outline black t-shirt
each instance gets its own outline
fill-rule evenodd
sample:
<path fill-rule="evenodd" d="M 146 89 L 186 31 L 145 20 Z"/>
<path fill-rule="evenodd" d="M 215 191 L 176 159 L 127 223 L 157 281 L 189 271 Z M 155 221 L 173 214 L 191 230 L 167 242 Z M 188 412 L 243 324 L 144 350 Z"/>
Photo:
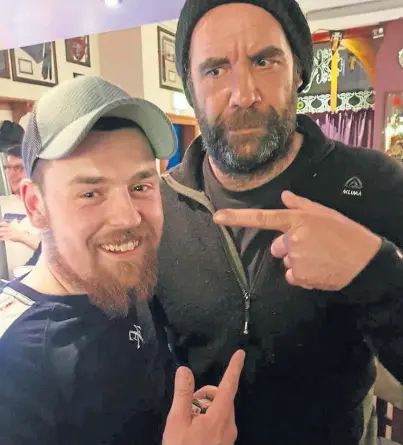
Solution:
<path fill-rule="evenodd" d="M 148 304 L 137 305 L 126 318 L 111 319 L 91 303 L 86 295 L 72 296 L 54 296 L 41 294 L 15 280 L 0 293 L 0 323 L 7 319 L 1 313 L 1 309 L 10 311 L 13 296 L 23 294 L 34 302 L 8 328 L 0 339 L 0 444 L 5 445 L 93 445 L 160 444 L 166 411 L 170 403 L 171 376 L 173 371 L 164 333 L 154 321 Z"/>
<path fill-rule="evenodd" d="M 286 170 L 265 184 L 257 188 L 241 192 L 231 191 L 224 188 L 216 178 L 211 168 L 208 156 L 204 157 L 203 166 L 204 191 L 212 203 L 216 210 L 227 208 L 238 209 L 250 208 L 263 209 L 285 208 L 281 201 L 281 193 L 285 190 L 292 189 L 292 182 L 309 167 L 313 155 L 309 140 L 305 137 L 304 142 L 295 159 Z M 231 228 L 230 232 L 238 249 L 244 267 L 247 272 L 250 286 L 253 287 L 253 283 L 263 259 L 273 238 L 273 232 L 264 231 L 248 228 Z"/>

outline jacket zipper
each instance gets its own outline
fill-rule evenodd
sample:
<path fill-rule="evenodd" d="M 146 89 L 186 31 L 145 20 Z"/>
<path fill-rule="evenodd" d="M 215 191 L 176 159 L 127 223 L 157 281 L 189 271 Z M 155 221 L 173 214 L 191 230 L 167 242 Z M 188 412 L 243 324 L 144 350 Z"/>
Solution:
<path fill-rule="evenodd" d="M 244 318 L 243 335 L 249 335 L 251 299 L 246 273 L 240 258 L 235 244 L 228 230 L 222 226 L 217 226 L 224 249 L 229 260 L 231 267 L 242 293 L 244 302 Z M 207 196 L 202 192 L 194 190 L 182 185 L 172 178 L 169 174 L 166 174 L 161 177 L 174 191 L 195 201 L 202 205 L 213 215 L 216 211 Z"/>

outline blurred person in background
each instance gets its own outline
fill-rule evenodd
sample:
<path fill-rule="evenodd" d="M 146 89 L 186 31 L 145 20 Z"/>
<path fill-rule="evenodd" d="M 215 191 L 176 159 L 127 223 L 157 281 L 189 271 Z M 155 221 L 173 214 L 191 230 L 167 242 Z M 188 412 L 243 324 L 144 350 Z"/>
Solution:
<path fill-rule="evenodd" d="M 24 166 L 21 150 L 21 146 L 24 134 L 24 130 L 19 124 L 5 120 L 0 127 L 0 140 L 6 162 L 4 166 L 12 195 L 4 195 L 0 197 L 1 218 L 0 221 L 0 241 L 6 241 L 6 247 L 8 267 L 10 277 L 14 277 L 15 270 L 21 266 L 35 264 L 40 254 L 41 249 L 40 244 L 40 236 L 38 230 L 33 227 L 27 217 L 24 206 L 21 200 L 20 191 L 20 186 L 23 179 L 27 177 Z"/>

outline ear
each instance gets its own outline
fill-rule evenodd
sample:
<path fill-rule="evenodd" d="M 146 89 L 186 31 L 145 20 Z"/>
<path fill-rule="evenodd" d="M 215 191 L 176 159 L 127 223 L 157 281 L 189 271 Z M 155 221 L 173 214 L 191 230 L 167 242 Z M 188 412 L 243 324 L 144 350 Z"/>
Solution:
<path fill-rule="evenodd" d="M 303 82 L 299 74 L 298 74 L 295 79 L 296 84 L 298 91 L 299 89 L 303 83 Z"/>
<path fill-rule="evenodd" d="M 30 221 L 33 226 L 39 229 L 45 228 L 47 217 L 46 212 L 46 208 L 42 194 L 40 191 L 38 186 L 33 183 L 30 179 L 26 178 L 22 180 L 20 187 L 21 193 L 21 199 L 23 200 L 27 215 Z"/>

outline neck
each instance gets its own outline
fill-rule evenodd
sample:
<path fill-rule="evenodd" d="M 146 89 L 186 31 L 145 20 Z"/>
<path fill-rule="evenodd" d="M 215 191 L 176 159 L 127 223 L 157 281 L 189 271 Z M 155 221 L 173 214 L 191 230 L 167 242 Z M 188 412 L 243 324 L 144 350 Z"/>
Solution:
<path fill-rule="evenodd" d="M 237 176 L 224 173 L 218 168 L 213 159 L 209 156 L 209 161 L 213 172 L 217 179 L 225 189 L 233 191 L 238 191 L 240 192 L 254 189 L 270 181 L 279 175 L 288 168 L 295 159 L 303 143 L 303 137 L 301 133 L 296 132 L 292 140 L 290 148 L 287 154 L 277 162 L 269 166 L 267 170 L 262 171 L 257 174 L 255 173 L 248 175 Z"/>
<path fill-rule="evenodd" d="M 78 292 L 66 283 L 63 282 L 52 269 L 44 253 L 42 253 L 37 263 L 32 270 L 22 281 L 22 283 L 42 294 L 55 295 L 73 295 L 82 293 L 83 292 Z"/>

